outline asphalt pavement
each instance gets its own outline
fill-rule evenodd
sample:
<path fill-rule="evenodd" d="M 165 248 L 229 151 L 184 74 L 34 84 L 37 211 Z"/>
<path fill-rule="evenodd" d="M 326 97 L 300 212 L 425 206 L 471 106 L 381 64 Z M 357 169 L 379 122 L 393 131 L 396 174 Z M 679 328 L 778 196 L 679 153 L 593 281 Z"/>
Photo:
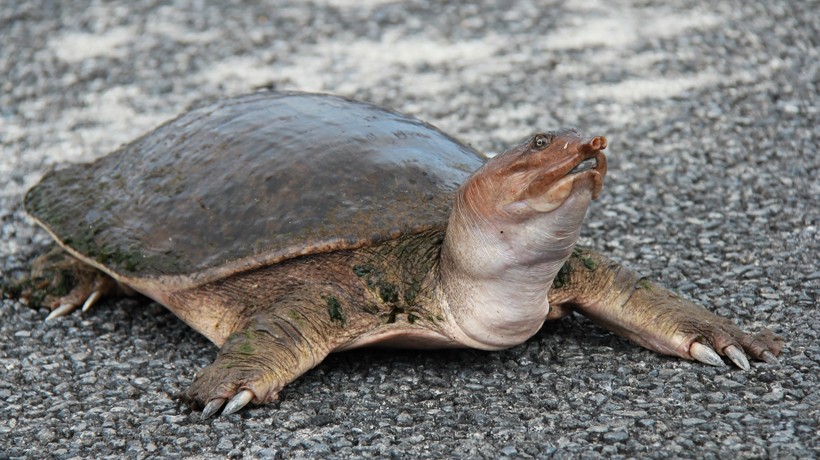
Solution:
<path fill-rule="evenodd" d="M 218 350 L 162 307 L 142 298 L 106 301 L 90 311 L 45 324 L 47 312 L 7 298 L 0 305 L 0 458 L 636 458 L 814 458 L 820 455 L 820 317 L 817 304 L 820 281 L 818 113 L 820 10 L 816 1 L 619 0 L 476 2 L 360 0 L 216 2 L 184 1 L 41 1 L 0 1 L 0 275 L 6 283 L 22 275 L 50 240 L 24 213 L 20 198 L 50 168 L 100 157 L 193 105 L 228 96 L 268 89 L 319 91 L 354 97 L 416 115 L 482 151 L 494 154 L 538 130 L 569 126 L 609 138 L 609 172 L 602 196 L 590 209 L 581 240 L 753 331 L 769 327 L 786 339 L 780 367 L 755 362 L 749 372 L 688 362 L 648 352 L 575 316 L 550 324 L 525 344 L 503 352 L 358 350 L 334 355 L 285 389 L 282 402 L 204 421 L 176 398 Z"/>

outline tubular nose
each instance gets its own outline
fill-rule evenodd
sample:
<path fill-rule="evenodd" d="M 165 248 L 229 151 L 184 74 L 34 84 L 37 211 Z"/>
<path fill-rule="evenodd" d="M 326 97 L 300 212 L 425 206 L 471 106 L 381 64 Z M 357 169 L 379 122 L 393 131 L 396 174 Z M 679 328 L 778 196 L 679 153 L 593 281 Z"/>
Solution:
<path fill-rule="evenodd" d="M 601 150 L 604 150 L 607 146 L 607 139 L 603 136 L 596 136 L 587 142 L 581 145 L 579 149 L 583 154 L 591 155 Z"/>
<path fill-rule="evenodd" d="M 607 145 L 607 139 L 603 136 L 598 136 L 593 138 L 590 142 L 591 146 L 596 150 L 602 150 L 606 149 Z"/>

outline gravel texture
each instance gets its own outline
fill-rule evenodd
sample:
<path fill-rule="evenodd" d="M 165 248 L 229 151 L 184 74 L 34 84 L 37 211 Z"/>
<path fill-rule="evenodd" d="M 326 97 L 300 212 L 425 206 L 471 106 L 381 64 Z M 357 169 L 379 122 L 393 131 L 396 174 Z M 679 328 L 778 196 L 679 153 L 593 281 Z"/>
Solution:
<path fill-rule="evenodd" d="M 600 457 L 817 458 L 820 410 L 819 223 L 818 103 L 820 12 L 817 1 L 722 2 L 705 0 L 446 3 L 369 0 L 214 2 L 184 1 L 0 1 L 0 274 L 6 282 L 20 275 L 49 239 L 22 211 L 21 195 L 55 164 L 92 160 L 196 103 L 265 88 L 325 91 L 363 99 L 417 115 L 484 151 L 496 152 L 536 130 L 568 125 L 609 137 L 610 170 L 603 195 L 592 207 L 581 239 L 754 331 L 769 326 L 786 338 L 781 368 L 756 362 L 750 372 L 691 363 L 647 352 L 574 316 L 548 325 L 528 343 L 503 352 L 456 351 L 434 352 L 363 350 L 334 355 L 288 387 L 281 403 L 204 421 L 174 398 L 215 355 L 217 349 L 161 307 L 141 298 L 105 302 L 90 312 L 44 325 L 46 312 L 6 298 L 0 308 L 0 457 L 117 458 L 167 457 L 290 458 L 344 457 L 463 458 Z"/>

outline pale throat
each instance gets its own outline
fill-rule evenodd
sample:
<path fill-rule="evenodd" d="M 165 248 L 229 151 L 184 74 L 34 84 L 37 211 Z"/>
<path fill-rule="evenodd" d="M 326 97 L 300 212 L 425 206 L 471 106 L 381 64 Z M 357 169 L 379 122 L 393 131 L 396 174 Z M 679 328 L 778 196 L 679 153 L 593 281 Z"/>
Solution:
<path fill-rule="evenodd" d="M 454 324 L 454 333 L 464 344 L 481 349 L 503 349 L 523 343 L 540 329 L 549 312 L 548 293 L 553 280 L 573 250 L 591 195 L 582 193 L 569 197 L 560 208 L 552 212 L 539 214 L 522 222 L 508 223 L 472 218 L 455 210 L 450 222 L 442 251 L 441 294 L 446 302 L 445 313 Z"/>

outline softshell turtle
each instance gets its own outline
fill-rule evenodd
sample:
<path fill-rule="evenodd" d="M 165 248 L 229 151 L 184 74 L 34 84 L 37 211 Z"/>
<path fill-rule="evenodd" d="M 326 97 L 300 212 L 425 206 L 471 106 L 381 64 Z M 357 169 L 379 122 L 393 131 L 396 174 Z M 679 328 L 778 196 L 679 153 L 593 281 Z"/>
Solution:
<path fill-rule="evenodd" d="M 574 129 L 540 133 L 490 159 L 416 118 L 341 97 L 293 92 L 263 92 L 227 99 L 188 112 L 97 161 L 48 173 L 25 197 L 25 209 L 70 255 L 69 262 L 56 262 L 52 284 L 73 287 L 53 302 L 51 318 L 111 295 L 141 293 L 162 304 L 221 348 L 214 363 L 199 372 L 186 394 L 208 417 L 224 406 L 223 413 L 233 413 L 250 402 L 261 404 L 275 400 L 284 386 L 322 361 L 331 352 L 376 344 L 422 348 L 467 347 L 494 351 L 521 344 L 537 332 L 543 323 L 577 310 L 601 325 L 654 351 L 723 366 L 722 354 L 747 371 L 747 356 L 774 363 L 783 341 L 768 330 L 753 335 L 597 253 L 574 246 L 588 205 L 601 191 L 606 170 L 605 137 L 582 138 Z"/>

